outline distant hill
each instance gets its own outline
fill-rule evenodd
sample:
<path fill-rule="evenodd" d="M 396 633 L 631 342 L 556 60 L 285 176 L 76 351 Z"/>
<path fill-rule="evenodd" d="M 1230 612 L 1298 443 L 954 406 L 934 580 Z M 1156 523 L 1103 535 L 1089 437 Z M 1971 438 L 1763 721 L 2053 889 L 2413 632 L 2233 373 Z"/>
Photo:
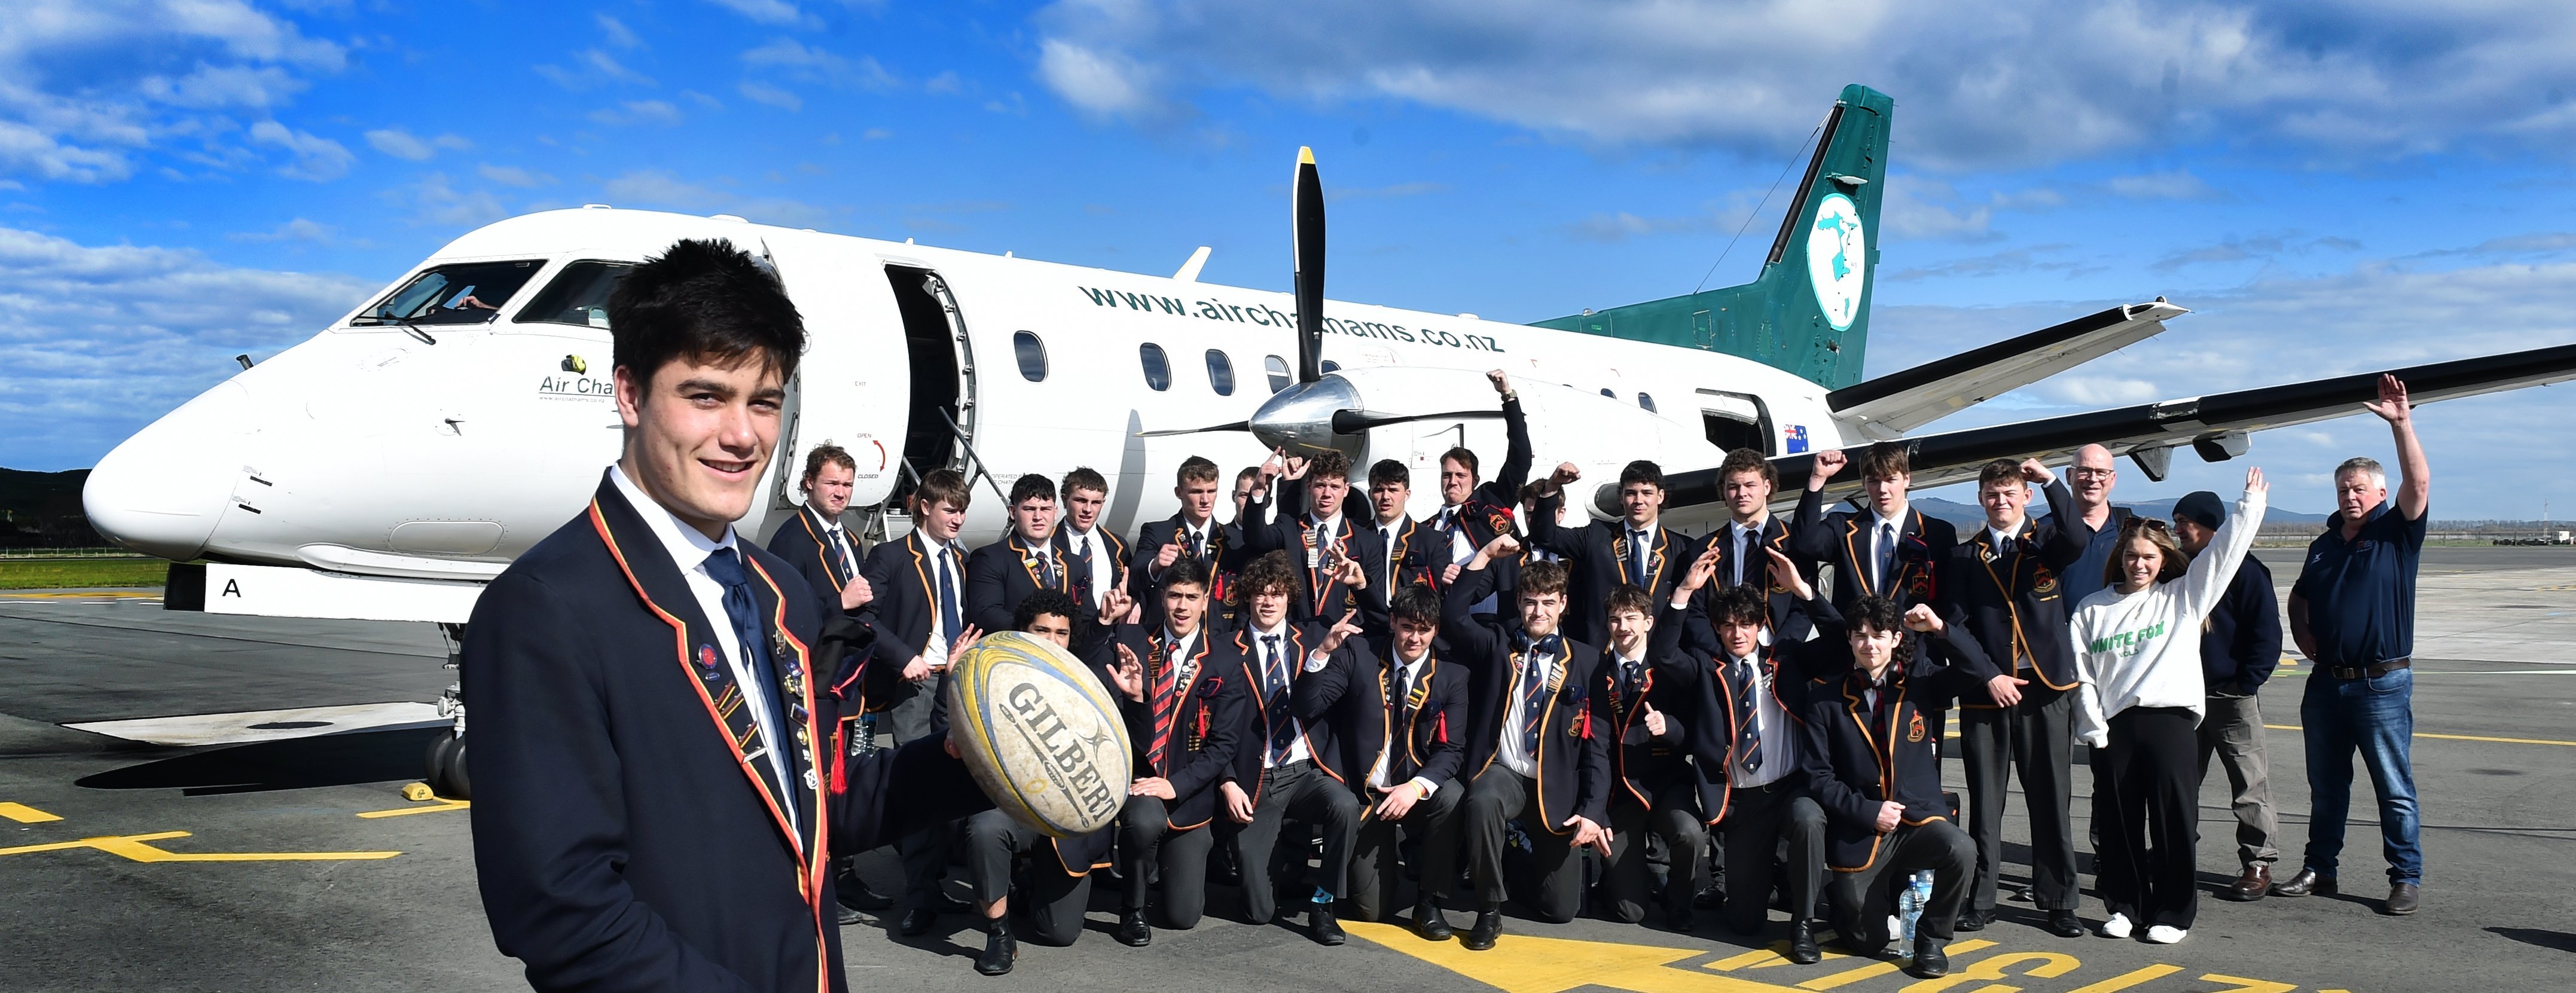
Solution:
<path fill-rule="evenodd" d="M 108 543 L 88 525 L 80 495 L 90 469 L 45 473 L 0 468 L 0 548 L 31 548 L 100 547 Z"/>
<path fill-rule="evenodd" d="M 1928 515 L 1948 521 L 1965 531 L 1982 525 L 1985 519 L 1983 509 L 1974 504 L 1933 497 L 1921 497 L 1910 502 Z M 2305 513 L 2274 507 L 2267 510 L 2265 520 L 2267 526 L 2284 524 L 2323 525 L 2330 515 Z M 2143 501 L 2114 501 L 2115 506 L 2126 506 L 2135 514 L 2170 520 L 2175 497 Z M 2035 499 L 2032 508 L 2035 516 L 2047 517 L 2045 503 Z"/>

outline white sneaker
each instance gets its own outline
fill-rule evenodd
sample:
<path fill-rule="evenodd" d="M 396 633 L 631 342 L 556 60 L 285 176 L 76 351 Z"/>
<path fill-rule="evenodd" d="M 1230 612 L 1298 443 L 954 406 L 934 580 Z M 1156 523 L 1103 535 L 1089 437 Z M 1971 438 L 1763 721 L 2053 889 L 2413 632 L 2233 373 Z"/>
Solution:
<path fill-rule="evenodd" d="M 2146 930 L 2146 940 L 2153 943 L 2170 945 L 2183 941 L 2187 936 L 2187 930 L 2165 925 L 2153 925 Z"/>
<path fill-rule="evenodd" d="M 2114 913 L 2097 928 L 2097 934 L 2105 938 L 2124 939 L 2129 938 L 2133 932 L 2133 922 L 2123 913 Z"/>

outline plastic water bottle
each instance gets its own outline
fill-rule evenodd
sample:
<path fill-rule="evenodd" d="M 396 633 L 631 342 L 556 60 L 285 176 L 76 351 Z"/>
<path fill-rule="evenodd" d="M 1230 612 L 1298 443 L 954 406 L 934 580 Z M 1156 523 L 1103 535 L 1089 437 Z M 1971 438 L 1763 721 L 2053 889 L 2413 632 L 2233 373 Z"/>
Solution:
<path fill-rule="evenodd" d="M 1902 936 L 1907 948 L 1911 948 L 1916 936 L 1918 922 L 1922 913 L 1928 906 L 1933 886 L 1932 870 L 1918 870 L 1909 880 L 1897 901 L 1899 914 L 1902 924 Z"/>

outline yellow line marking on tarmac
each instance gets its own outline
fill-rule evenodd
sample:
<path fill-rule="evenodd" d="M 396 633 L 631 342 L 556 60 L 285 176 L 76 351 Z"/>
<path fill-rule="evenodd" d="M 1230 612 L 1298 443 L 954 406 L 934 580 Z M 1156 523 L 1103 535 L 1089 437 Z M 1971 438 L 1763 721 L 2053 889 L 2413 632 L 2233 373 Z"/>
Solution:
<path fill-rule="evenodd" d="M 190 831 L 170 831 L 138 835 L 94 837 L 70 841 L 0 849 L 0 856 L 88 848 L 119 856 L 140 863 L 361 860 L 380 860 L 399 856 L 397 851 L 360 852 L 188 853 L 171 852 L 146 843 L 155 841 L 192 836 Z"/>
<path fill-rule="evenodd" d="M 374 819 L 470 808 L 470 801 L 441 799 L 438 802 L 426 805 L 356 813 L 356 817 L 366 819 Z"/>
<path fill-rule="evenodd" d="M 5 817 L 16 822 L 28 824 L 50 822 L 62 820 L 59 816 L 17 802 L 0 802 L 0 817 Z"/>
<path fill-rule="evenodd" d="M 2463 735 L 2416 732 L 2412 737 L 2444 740 L 2497 743 L 2542 745 L 2576 747 L 2576 741 Z M 2279 730 L 2303 730 L 2302 726 L 2265 724 L 2266 729 Z"/>
<path fill-rule="evenodd" d="M 2157 964 L 2142 968 L 2070 991 L 2070 993 L 2111 993 L 2132 988 L 2161 977 L 2182 971 L 2182 967 L 2168 964 Z"/>

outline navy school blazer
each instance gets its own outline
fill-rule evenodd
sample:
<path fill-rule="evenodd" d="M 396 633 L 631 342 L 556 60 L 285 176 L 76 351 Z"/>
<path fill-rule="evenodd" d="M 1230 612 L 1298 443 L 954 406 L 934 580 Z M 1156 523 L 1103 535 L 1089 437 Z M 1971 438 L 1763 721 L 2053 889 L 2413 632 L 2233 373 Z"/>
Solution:
<path fill-rule="evenodd" d="M 1609 592 L 1627 581 L 1626 566 L 1629 540 L 1625 521 L 1593 521 L 1578 527 L 1560 527 L 1556 522 L 1556 509 L 1563 492 L 1540 501 L 1530 521 L 1529 546 L 1561 555 L 1569 571 L 1568 605 L 1562 624 L 1568 636 L 1596 646 L 1607 642 L 1605 606 Z M 1647 591 L 1655 603 L 1667 600 L 1681 576 L 1687 572 L 1700 543 L 1672 529 L 1668 523 L 1659 521 L 1648 563 L 1649 583 Z"/>
<path fill-rule="evenodd" d="M 1444 789 L 1460 784 L 1467 737 L 1474 725 L 1469 708 L 1468 670 L 1444 659 L 1444 649 L 1436 641 L 1423 662 L 1412 693 L 1392 715 L 1384 701 L 1393 667 L 1391 643 L 1354 638 L 1330 658 L 1324 669 L 1297 676 L 1293 692 L 1294 713 L 1307 729 L 1309 743 L 1319 767 L 1368 801 L 1367 782 L 1382 753 L 1388 760 L 1388 785 L 1399 785 L 1419 776 Z"/>
<path fill-rule="evenodd" d="M 1160 768 L 1148 763 L 1153 729 L 1152 693 L 1162 667 L 1171 664 L 1152 649 L 1152 642 L 1161 629 L 1121 624 L 1115 629 L 1114 642 L 1128 647 L 1143 664 L 1146 699 L 1138 702 L 1116 692 L 1131 736 L 1136 778 L 1162 777 L 1170 781 L 1176 796 L 1167 803 L 1168 828 L 1179 832 L 1207 825 L 1217 809 L 1217 783 L 1232 777 L 1238 748 L 1259 746 L 1244 743 L 1253 693 L 1245 683 L 1250 667 L 1225 633 L 1202 627 L 1190 651 L 1196 667 L 1188 684 L 1178 686 L 1170 741 Z M 1114 646 L 1106 656 L 1114 666 Z"/>
<path fill-rule="evenodd" d="M 778 557 L 738 541 L 781 677 L 791 781 L 775 782 L 765 755 L 742 753 L 750 721 L 711 629 L 677 566 L 614 484 L 604 480 L 587 510 L 518 558 L 477 601 L 462 650 L 462 692 L 472 713 L 477 798 L 470 815 L 480 891 L 498 950 L 525 962 L 527 979 L 538 990 L 845 990 L 829 860 L 990 806 L 937 740 L 850 760 L 827 744 L 838 702 L 810 679 L 817 654 L 864 635 L 845 617 L 825 636 L 812 590 Z"/>
<path fill-rule="evenodd" d="M 1591 707 L 1591 693 L 1600 651 L 1569 636 L 1565 638 L 1564 679 L 1547 701 L 1537 755 L 1539 819 L 1552 834 L 1571 834 L 1562 822 L 1575 815 L 1606 824 L 1608 793 L 1613 775 L 1603 725 Z M 1472 780 L 1495 763 L 1508 707 L 1520 626 L 1518 619 L 1470 613 L 1474 605 L 1492 592 L 1493 569 L 1465 570 L 1444 595 L 1443 631 L 1452 649 L 1447 657 L 1469 668 L 1475 729 L 1470 736 L 1462 780 Z"/>
<path fill-rule="evenodd" d="M 1916 648 L 1917 664 L 1894 675 L 1889 693 L 1897 699 L 1881 703 L 1876 721 L 1862 720 L 1866 674 L 1847 664 L 1843 674 L 1808 683 L 1803 713 L 1801 759 L 1811 793 L 1826 813 L 1826 862 L 1836 872 L 1857 872 L 1869 869 L 1881 853 L 1885 836 L 1874 830 L 1879 803 L 1892 799 L 1907 808 L 1901 822 L 1911 825 L 1947 819 L 1948 805 L 1943 796 L 1937 744 L 1944 731 L 1944 716 L 1923 688 L 1940 670 L 1921 664 L 1925 638 L 1909 633 L 1906 642 Z M 1938 639 L 1952 658 L 1981 654 L 1974 638 L 1952 625 Z M 1839 630 L 1832 632 L 1833 642 L 1847 645 Z"/>
<path fill-rule="evenodd" d="M 1062 557 L 1060 542 L 1049 552 L 1056 557 L 1057 573 L 1054 584 L 1048 585 L 1025 539 L 1014 531 L 1001 540 L 987 544 L 968 555 L 965 568 L 964 619 L 986 632 L 1012 630 L 1017 605 L 1042 587 L 1073 595 L 1076 587 L 1069 566 Z"/>
<path fill-rule="evenodd" d="M 1964 627 L 1974 635 L 1984 653 L 1973 661 L 1962 658 L 1954 662 L 1954 689 L 1964 707 L 1991 709 L 1995 706 L 1984 683 L 1999 673 L 2014 673 L 2037 684 L 2024 691 L 2071 691 L 2079 684 L 2068 625 L 2075 604 L 2065 596 L 2060 572 L 2084 556 L 2089 538 L 2077 529 L 2059 527 L 2059 522 L 2074 519 L 2076 507 L 2062 479 L 2041 488 L 2052 514 L 2042 520 L 2025 519 L 2011 540 L 1998 547 L 1982 524 L 1968 539 L 1951 546 L 1942 559 L 1938 607 L 1947 625 Z"/>

